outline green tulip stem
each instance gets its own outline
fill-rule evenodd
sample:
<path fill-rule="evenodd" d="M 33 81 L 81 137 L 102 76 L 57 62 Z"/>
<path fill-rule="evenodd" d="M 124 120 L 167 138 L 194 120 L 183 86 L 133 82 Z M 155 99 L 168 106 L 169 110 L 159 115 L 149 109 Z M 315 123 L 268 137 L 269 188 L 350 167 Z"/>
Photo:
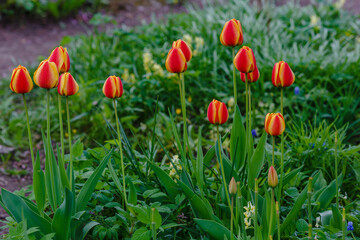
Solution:
<path fill-rule="evenodd" d="M 124 163 L 123 156 L 122 143 L 120 131 L 118 118 L 116 104 L 115 98 L 114 97 L 113 102 L 114 107 L 116 122 L 117 130 L 120 152 L 120 156 L 122 172 L 123 186 L 124 197 L 125 205 L 127 205 L 126 190 L 125 173 Z M 124 206 L 123 207 L 124 209 Z"/>
<path fill-rule="evenodd" d="M 342 215 L 342 240 L 345 240 L 346 232 L 346 219 L 345 212 L 345 208 L 343 208 Z"/>
<path fill-rule="evenodd" d="M 268 234 L 269 232 L 269 239 L 272 239 L 272 230 L 271 232 L 272 228 L 273 217 L 274 211 L 273 212 L 274 208 L 274 188 L 271 187 L 271 206 L 270 217 L 269 230 Z"/>
<path fill-rule="evenodd" d="M 230 226 L 231 230 L 231 240 L 234 240 L 233 233 L 233 227 L 234 223 L 233 225 L 234 217 L 234 211 L 233 213 L 234 205 L 234 197 L 232 194 L 231 199 L 231 210 L 230 208 L 231 212 L 231 217 L 230 221 L 231 227 Z"/>
<path fill-rule="evenodd" d="M 308 238 L 311 239 L 312 239 L 312 214 L 311 205 L 312 189 L 312 177 L 309 178 L 308 187 L 307 195 L 308 197 Z"/>
<path fill-rule="evenodd" d="M 250 134 L 249 123 L 249 106 L 248 99 L 249 101 L 248 94 L 248 85 L 247 74 L 245 74 L 245 83 L 246 91 L 245 89 L 246 99 L 246 136 L 247 140 L 246 142 L 247 146 L 246 147 L 248 155 L 248 164 L 250 160 L 249 152 L 250 153 L 249 145 L 250 139 L 249 132 Z"/>
<path fill-rule="evenodd" d="M 274 166 L 274 157 L 275 143 L 275 138 L 276 137 L 272 136 L 272 166 Z"/>
<path fill-rule="evenodd" d="M 58 100 L 59 116 L 60 130 L 61 146 L 61 153 L 62 161 L 64 164 L 64 139 L 63 126 L 62 113 L 62 109 L 61 96 L 62 95 L 58 94 Z M 61 166 L 64 168 L 65 168 L 65 166 Z"/>
<path fill-rule="evenodd" d="M 279 204 L 277 200 L 276 205 L 276 213 L 277 219 L 276 217 L 277 221 L 277 236 L 278 240 L 282 239 L 281 238 L 280 235 L 281 237 L 281 231 L 280 233 L 281 228 L 280 221 L 280 213 Z"/>
<path fill-rule="evenodd" d="M 254 232 L 255 230 L 254 237 L 255 235 L 255 240 L 258 240 L 257 231 L 258 233 L 258 180 L 256 177 L 255 182 L 255 207 L 254 205 L 255 209 L 255 214 L 254 225 L 255 229 Z"/>
<path fill-rule="evenodd" d="M 155 208 L 152 208 L 151 211 L 151 226 L 153 238 L 153 240 L 156 240 L 156 229 L 155 214 Z"/>
<path fill-rule="evenodd" d="M 337 132 L 335 132 L 335 172 L 336 188 L 336 205 L 338 209 L 339 207 L 339 196 L 338 175 L 338 166 L 337 149 L 337 145 L 338 139 Z"/>
<path fill-rule="evenodd" d="M 47 153 L 46 160 L 49 161 L 49 165 L 50 169 L 47 169 L 45 170 L 52 172 L 49 170 L 54 168 L 53 167 L 53 161 L 51 161 L 52 156 L 51 155 L 51 149 L 50 130 L 50 89 L 47 89 Z M 53 201 L 56 201 L 55 190 L 55 182 L 54 175 L 52 174 L 50 174 L 52 186 L 52 189 Z M 55 209 L 53 209 L 55 212 L 57 206 L 51 206 Z"/>
<path fill-rule="evenodd" d="M 281 205 L 282 187 L 283 187 L 284 169 L 284 133 L 282 133 L 281 136 L 281 152 L 280 173 L 280 177 L 279 194 L 279 205 Z M 281 113 L 283 116 L 283 88 L 281 88 Z"/>
<path fill-rule="evenodd" d="M 234 92 L 234 96 L 235 106 L 234 111 L 236 110 L 237 104 L 237 87 L 236 78 L 235 65 L 233 62 L 233 80 Z M 235 55 L 235 47 L 232 47 L 232 59 L 234 59 Z"/>
<path fill-rule="evenodd" d="M 70 120 L 69 107 L 68 100 L 68 96 L 66 96 L 66 105 L 67 119 L 68 131 L 69 143 L 70 161 L 70 185 L 72 190 L 73 188 L 73 177 L 74 179 L 73 172 L 73 163 L 72 146 L 72 138 L 71 131 Z"/>
<path fill-rule="evenodd" d="M 221 142 L 219 131 L 219 125 L 217 125 L 217 133 L 218 147 L 220 163 L 222 175 L 223 184 L 225 191 L 228 204 L 229 208 L 231 203 L 228 190 L 226 182 L 225 174 L 224 170 L 222 157 L 221 152 L 221 147 L 220 140 Z"/>
<path fill-rule="evenodd" d="M 33 149 L 32 138 L 30 126 L 28 112 L 28 110 L 26 102 L 25 94 L 22 94 L 24 105 L 26 117 L 27 122 L 27 126 L 29 142 L 30 151 L 31 155 L 32 162 L 33 168 L 35 165 L 35 161 Z"/>

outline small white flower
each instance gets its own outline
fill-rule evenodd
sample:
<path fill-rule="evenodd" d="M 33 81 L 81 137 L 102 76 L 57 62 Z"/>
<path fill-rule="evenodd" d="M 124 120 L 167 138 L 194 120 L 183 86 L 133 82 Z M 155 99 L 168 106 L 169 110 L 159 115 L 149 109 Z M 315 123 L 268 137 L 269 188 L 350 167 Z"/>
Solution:
<path fill-rule="evenodd" d="M 320 227 L 320 221 L 321 221 L 320 217 L 316 217 L 316 222 L 315 227 L 318 228 Z"/>

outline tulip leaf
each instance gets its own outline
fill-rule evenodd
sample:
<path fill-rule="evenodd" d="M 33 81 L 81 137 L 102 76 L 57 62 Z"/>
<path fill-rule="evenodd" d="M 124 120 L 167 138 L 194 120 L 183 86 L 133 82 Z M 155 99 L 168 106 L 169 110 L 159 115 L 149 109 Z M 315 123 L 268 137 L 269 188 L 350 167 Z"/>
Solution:
<path fill-rule="evenodd" d="M 231 131 L 230 146 L 230 154 L 232 162 L 234 162 L 236 171 L 237 171 L 244 165 L 246 149 L 246 135 L 245 128 L 243 124 L 242 118 L 240 110 L 238 106 L 237 105 L 234 114 L 234 118 Z"/>
<path fill-rule="evenodd" d="M 215 154 L 215 146 L 212 146 L 206 153 L 203 159 L 204 164 L 209 165 L 212 159 L 214 158 Z"/>
<path fill-rule="evenodd" d="M 250 160 L 248 168 L 248 184 L 250 188 L 254 189 L 255 181 L 256 178 L 258 177 L 262 167 L 263 167 L 265 156 L 265 148 L 267 136 L 268 135 L 264 132 L 261 137 L 259 142 Z"/>
<path fill-rule="evenodd" d="M 175 123 L 170 111 L 169 109 L 170 122 L 172 129 L 173 134 L 176 141 L 177 146 L 181 154 L 181 159 L 185 161 L 186 160 L 186 156 L 180 140 Z"/>
<path fill-rule="evenodd" d="M 203 192 L 204 177 L 203 160 L 202 141 L 201 143 L 202 138 L 201 133 L 201 128 L 199 129 L 198 138 L 198 147 L 196 163 L 196 169 L 195 167 L 196 173 L 196 177 L 198 185 L 199 188 L 201 193 Z"/>
<path fill-rule="evenodd" d="M 57 147 L 57 153 L 59 169 L 60 176 L 62 187 L 65 188 L 65 187 L 70 188 L 70 186 L 68 178 L 66 173 L 64 159 L 63 160 L 62 155 L 58 146 Z"/>
<path fill-rule="evenodd" d="M 293 170 L 284 176 L 283 183 L 283 187 L 287 185 L 285 184 L 287 184 L 298 174 L 303 167 L 304 166 L 302 166 L 298 168 Z"/>
<path fill-rule="evenodd" d="M 332 213 L 332 218 L 334 222 L 333 226 L 336 228 L 341 229 L 342 229 L 342 217 L 340 211 L 335 205 L 331 205 Z"/>
<path fill-rule="evenodd" d="M 40 159 L 39 152 L 38 150 L 36 157 L 36 159 L 33 171 L 33 189 L 37 206 L 39 212 L 43 212 L 45 204 L 46 196 L 45 179 L 44 174 L 41 168 L 40 167 Z"/>
<path fill-rule="evenodd" d="M 52 228 L 55 233 L 56 233 L 56 239 L 59 240 L 66 240 L 69 238 L 70 226 L 71 219 L 74 206 L 74 196 L 72 192 L 67 188 L 65 188 L 65 197 L 63 202 L 59 207 L 55 213 L 52 224 Z"/>
<path fill-rule="evenodd" d="M 321 211 L 326 209 L 330 204 L 336 195 L 336 180 L 334 179 L 323 191 L 319 196 L 316 201 L 320 203 L 319 210 Z M 339 187 L 341 186 L 342 182 L 342 175 L 341 173 L 338 177 L 338 181 Z"/>
<path fill-rule="evenodd" d="M 90 221 L 91 222 L 86 222 L 78 226 L 75 231 L 74 234 L 75 235 L 73 239 L 79 240 L 83 240 L 89 231 L 94 227 L 99 224 L 98 222 Z"/>
<path fill-rule="evenodd" d="M 133 204 L 131 205 L 136 205 L 137 203 L 137 197 L 136 190 L 135 186 L 130 178 L 127 179 L 129 186 L 129 190 L 128 203 Z"/>
<path fill-rule="evenodd" d="M 231 233 L 229 229 L 228 229 L 223 225 L 213 220 L 209 220 L 196 218 L 194 220 L 196 224 L 200 227 L 200 229 L 207 233 L 211 238 L 211 239 L 220 240 L 224 240 L 225 238 L 230 239 L 231 239 Z M 233 236 L 234 239 L 237 237 Z"/>
<path fill-rule="evenodd" d="M 104 158 L 97 168 L 85 183 L 81 190 L 76 199 L 76 212 L 83 211 L 86 207 L 89 200 L 104 170 L 107 165 L 110 158 L 112 154 L 113 150 L 111 150 Z"/>
<path fill-rule="evenodd" d="M 112 163 L 110 160 L 108 163 L 108 168 L 111 176 L 115 185 L 118 189 L 120 193 L 122 198 L 124 197 L 123 190 L 122 186 L 118 177 L 116 174 L 116 173 L 112 165 Z"/>

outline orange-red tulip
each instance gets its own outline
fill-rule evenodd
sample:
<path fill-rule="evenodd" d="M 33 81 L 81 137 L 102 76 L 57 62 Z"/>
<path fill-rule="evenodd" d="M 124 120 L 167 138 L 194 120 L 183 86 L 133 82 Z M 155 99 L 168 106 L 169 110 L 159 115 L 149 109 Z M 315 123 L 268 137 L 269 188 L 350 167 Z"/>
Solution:
<path fill-rule="evenodd" d="M 175 47 L 170 50 L 167 56 L 166 62 L 165 64 L 167 71 L 171 72 L 172 73 L 178 73 L 185 72 L 187 69 L 187 64 L 185 56 L 181 49 L 177 47 Z"/>
<path fill-rule="evenodd" d="M 182 40 L 179 39 L 179 40 L 173 42 L 172 47 L 173 48 L 180 48 L 184 55 L 187 62 L 189 62 L 191 60 L 192 56 L 192 52 L 190 48 L 186 42 Z"/>
<path fill-rule="evenodd" d="M 290 86 L 294 83 L 295 77 L 295 76 L 293 72 L 287 63 L 283 61 L 277 62 L 274 66 L 272 74 L 272 82 L 274 86 L 279 87 L 286 87 Z"/>
<path fill-rule="evenodd" d="M 245 73 L 249 73 L 254 71 L 256 67 L 256 62 L 252 49 L 246 46 L 243 46 L 238 52 L 235 57 L 233 61 L 234 64 L 237 69 L 241 72 Z"/>
<path fill-rule="evenodd" d="M 43 60 L 40 64 L 34 74 L 34 80 L 35 84 L 42 88 L 44 88 L 48 89 L 57 87 L 59 78 L 59 73 L 56 64 L 47 60 Z"/>
<path fill-rule="evenodd" d="M 272 165 L 269 169 L 268 176 L 268 185 L 273 188 L 275 188 L 278 184 L 278 176 L 276 171 L 274 167 Z"/>
<path fill-rule="evenodd" d="M 220 42 L 225 46 L 237 46 L 242 44 L 243 42 L 243 33 L 241 25 L 239 20 L 234 19 L 230 19 L 232 20 L 227 21 L 224 26 L 221 33 L 220 38 Z"/>
<path fill-rule="evenodd" d="M 10 84 L 10 88 L 13 92 L 22 94 L 30 92 L 33 88 L 33 83 L 27 68 L 20 65 L 18 67 L 13 70 Z"/>
<path fill-rule="evenodd" d="M 256 82 L 259 78 L 260 77 L 260 73 L 257 67 L 258 66 L 255 66 L 255 70 L 253 72 L 249 73 L 246 74 L 246 73 L 241 72 L 240 74 L 241 80 L 245 83 L 246 81 L 245 76 L 247 76 L 247 82 L 252 83 L 252 82 Z"/>
<path fill-rule="evenodd" d="M 61 75 L 59 79 L 58 89 L 58 93 L 63 96 L 69 96 L 73 95 L 77 93 L 79 89 L 79 87 L 77 83 L 73 77 L 70 73 L 66 72 Z"/>
<path fill-rule="evenodd" d="M 112 76 L 108 77 L 104 84 L 103 88 L 103 92 L 106 97 L 111 98 L 119 98 L 122 96 L 123 92 L 123 87 L 122 82 L 120 78 L 115 76 Z"/>
<path fill-rule="evenodd" d="M 281 135 L 284 132 L 285 128 L 285 122 L 282 114 L 280 113 L 269 113 L 266 115 L 265 122 L 265 131 L 269 134 L 273 136 Z"/>
<path fill-rule="evenodd" d="M 225 104 L 226 103 L 223 103 L 214 99 L 210 104 L 209 104 L 207 113 L 208 119 L 209 120 L 211 124 L 223 124 L 227 121 L 229 116 L 227 108 Z"/>
<path fill-rule="evenodd" d="M 70 68 L 70 59 L 68 54 L 67 49 L 61 46 L 56 48 L 55 48 L 50 55 L 48 59 L 50 62 L 54 62 L 57 66 L 59 73 L 68 72 Z"/>

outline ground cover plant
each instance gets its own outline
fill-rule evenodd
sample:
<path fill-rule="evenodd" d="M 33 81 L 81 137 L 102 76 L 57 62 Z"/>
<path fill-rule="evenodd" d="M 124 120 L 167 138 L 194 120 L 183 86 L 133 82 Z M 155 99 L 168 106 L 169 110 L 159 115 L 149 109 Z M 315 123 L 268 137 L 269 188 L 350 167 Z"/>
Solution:
<path fill-rule="evenodd" d="M 168 24 L 154 24 L 127 31 L 120 31 L 88 37 L 82 36 L 70 40 L 68 50 L 62 47 L 55 48 L 49 58 L 41 62 L 33 76 L 34 83 L 41 88 L 32 90 L 33 82 L 26 68 L 20 66 L 13 71 L 10 87 L 14 93 L 9 99 L 19 101 L 22 93 L 25 108 L 18 107 L 19 122 L 27 125 L 33 168 L 33 184 L 26 198 L 24 190 L 14 194 L 2 188 L 0 204 L 8 213 L 9 234 L 5 238 L 54 239 L 226 239 L 303 239 L 356 239 L 359 235 L 359 154 L 357 122 L 347 123 L 357 118 L 357 107 L 348 109 L 347 105 L 357 104 L 355 95 L 358 84 L 354 79 L 349 79 L 351 88 L 343 86 L 343 82 L 335 82 L 333 78 L 356 76 L 356 67 L 359 62 L 359 45 L 356 41 L 356 27 L 341 21 L 339 16 L 358 21 L 353 16 L 346 16 L 332 5 L 325 5 L 313 10 L 320 15 L 333 14 L 338 22 L 328 26 L 334 33 L 324 33 L 326 27 L 318 25 L 313 26 L 301 19 L 308 14 L 308 7 L 295 10 L 290 6 L 280 7 L 266 6 L 260 11 L 246 2 L 232 2 L 222 7 L 209 7 L 199 13 L 194 10 L 185 18 L 181 15 L 170 17 Z M 39 153 L 33 153 L 32 132 L 38 126 L 47 126 L 40 131 L 45 153 L 45 164 L 41 163 Z M 77 123 L 79 131 L 91 127 L 83 136 L 92 139 L 96 147 L 84 149 L 84 144 L 79 139 L 72 145 L 72 126 Z M 65 101 L 68 142 L 64 140 L 62 97 Z M 43 116 L 47 115 L 47 121 L 43 120 L 38 110 L 27 112 L 35 103 L 42 104 Z M 245 14 L 236 20 L 226 14 L 236 16 L 234 9 L 243 9 Z M 340 26 L 351 28 L 355 34 L 343 36 Z M 283 20 L 287 16 L 301 24 L 303 29 Z M 341 44 L 341 52 L 328 51 L 328 46 L 337 47 Z M 305 34 L 319 34 L 311 42 Z M 268 31 L 255 38 L 264 26 Z M 91 121 L 80 123 L 87 115 Z M 194 35 L 186 39 L 190 28 Z M 122 77 L 111 76 L 105 79 L 109 72 Z M 337 98 L 341 98 L 343 106 L 338 106 Z M 324 90 L 333 96 L 320 95 Z M 325 54 L 322 62 L 316 58 Z M 145 118 L 144 130 L 139 130 Z"/>

